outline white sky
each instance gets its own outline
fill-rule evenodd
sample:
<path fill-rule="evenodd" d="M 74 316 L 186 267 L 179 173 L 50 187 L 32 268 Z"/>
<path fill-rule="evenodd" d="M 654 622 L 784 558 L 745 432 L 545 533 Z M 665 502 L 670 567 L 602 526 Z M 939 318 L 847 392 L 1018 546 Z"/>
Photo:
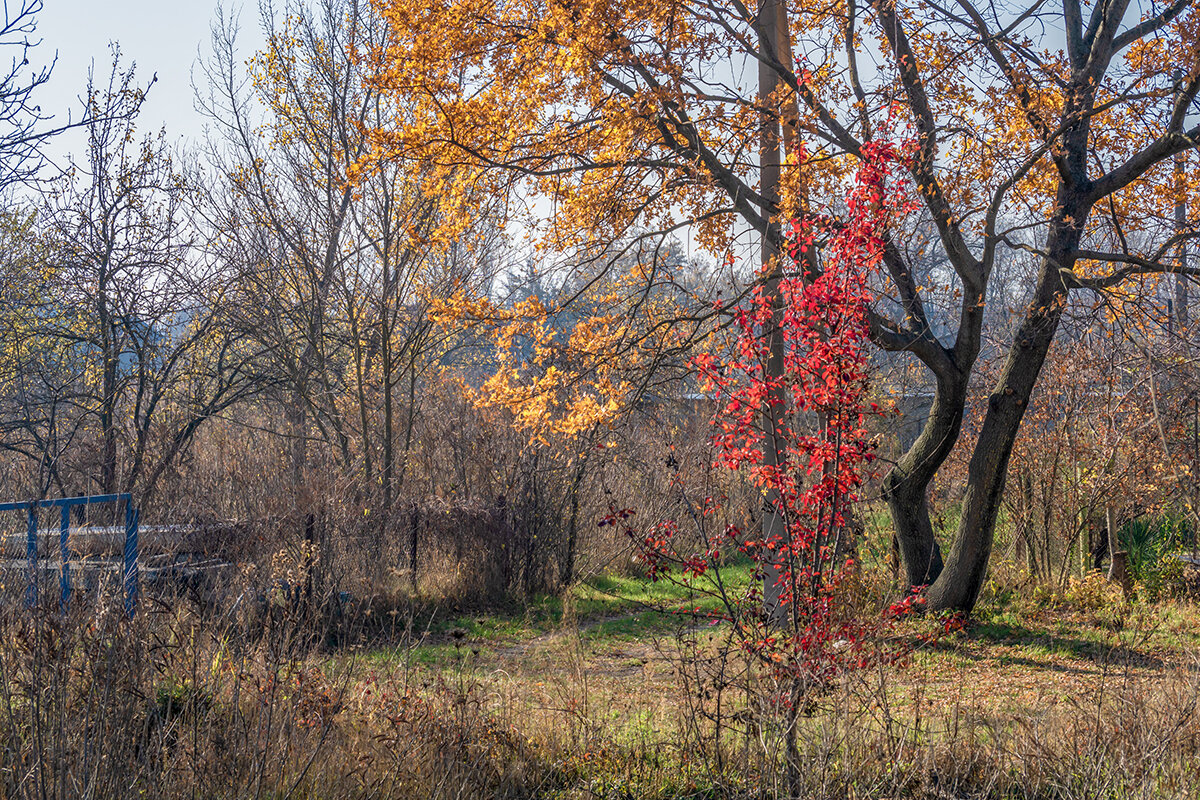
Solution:
<path fill-rule="evenodd" d="M 42 87 L 34 102 L 55 116 L 54 125 L 65 123 L 69 109 L 77 120 L 89 65 L 94 61 L 98 81 L 107 77 L 111 62 L 109 42 L 119 42 L 123 64 L 136 63 L 139 84 L 143 86 L 156 74 L 158 79 L 149 94 L 138 125 L 142 132 L 156 131 L 165 126 L 170 141 L 196 140 L 202 135 L 204 120 L 194 109 L 190 74 L 200 49 L 208 50 L 210 24 L 215 16 L 218 0 L 46 0 L 37 21 L 41 45 L 34 49 L 30 60 L 43 64 L 58 56 L 49 84 Z M 251 0 L 240 12 L 242 28 L 240 46 L 247 58 L 261 42 L 257 5 Z M 47 151 L 57 164 L 64 154 L 79 147 L 79 138 L 68 136 L 51 144 Z"/>

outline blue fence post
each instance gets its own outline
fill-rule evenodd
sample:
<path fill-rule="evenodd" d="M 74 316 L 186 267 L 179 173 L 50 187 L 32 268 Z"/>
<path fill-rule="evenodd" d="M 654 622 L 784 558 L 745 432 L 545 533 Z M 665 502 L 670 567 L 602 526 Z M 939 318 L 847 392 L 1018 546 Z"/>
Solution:
<path fill-rule="evenodd" d="M 139 510 L 132 506 L 132 496 L 126 500 L 126 532 L 124 550 L 124 578 L 125 610 L 127 615 L 132 617 L 136 609 L 139 592 L 138 559 L 138 532 Z"/>
<path fill-rule="evenodd" d="M 28 508 L 28 516 L 26 548 L 28 561 L 29 583 L 27 588 L 26 601 L 28 607 L 32 608 L 36 606 L 38 598 L 37 549 L 37 504 L 30 504 Z"/>
<path fill-rule="evenodd" d="M 60 534 L 59 538 L 61 562 L 60 583 L 60 609 L 64 614 L 68 608 L 71 589 L 68 540 L 70 520 L 70 506 L 65 504 L 61 508 Z"/>

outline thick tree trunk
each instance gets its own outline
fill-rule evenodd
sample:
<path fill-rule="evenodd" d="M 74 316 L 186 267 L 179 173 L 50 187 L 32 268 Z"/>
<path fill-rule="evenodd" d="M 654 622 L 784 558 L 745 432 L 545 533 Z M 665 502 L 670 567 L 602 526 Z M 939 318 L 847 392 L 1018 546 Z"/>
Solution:
<path fill-rule="evenodd" d="M 951 451 L 960 433 L 965 403 L 965 378 L 955 376 L 937 382 L 933 405 L 920 435 L 884 479 L 883 493 L 888 502 L 905 570 L 905 579 L 910 587 L 928 586 L 939 576 L 943 567 L 942 555 L 933 533 L 929 512 L 927 493 L 932 479 Z"/>
<path fill-rule="evenodd" d="M 971 612 L 986 576 L 1010 458 L 1022 419 L 1055 334 L 1067 299 L 1067 289 L 1061 270 L 1073 263 L 1070 256 L 1078 244 L 1079 230 L 1088 211 L 1060 194 L 1060 207 L 1065 209 L 1048 236 L 1048 257 L 1043 259 L 1037 288 L 989 402 L 983 425 L 969 464 L 967 485 L 957 536 L 941 573 L 928 591 L 928 609 Z"/>
<path fill-rule="evenodd" d="M 900 549 L 904 571 L 904 580 L 910 588 L 930 585 L 941 573 L 943 566 L 941 551 L 933 533 L 926 494 L 929 482 L 920 483 L 909 480 L 898 484 L 895 488 L 886 486 L 887 500 L 896 535 L 896 543 Z"/>

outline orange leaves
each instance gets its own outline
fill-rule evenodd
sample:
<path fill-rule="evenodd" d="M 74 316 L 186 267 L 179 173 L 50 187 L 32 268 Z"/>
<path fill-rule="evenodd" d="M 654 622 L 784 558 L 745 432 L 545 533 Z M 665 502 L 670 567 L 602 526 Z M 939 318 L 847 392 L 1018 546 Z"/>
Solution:
<path fill-rule="evenodd" d="M 729 149 L 726 103 L 712 104 L 720 113 L 704 111 L 694 132 L 665 130 L 658 122 L 666 108 L 686 108 L 695 98 L 685 82 L 694 58 L 707 54 L 715 42 L 713 31 L 700 30 L 694 17 L 675 3 L 603 0 L 498 3 L 481 0 L 387 0 L 378 6 L 391 31 L 386 45 L 375 51 L 373 84 L 404 109 L 402 124 L 375 129 L 376 158 L 429 162 L 441 175 L 427 190 L 449 200 L 448 208 L 469 209 L 483 197 L 508 196 L 549 201 L 554 223 L 537 227 L 539 244 L 558 251 L 621 235 L 632 222 L 671 225 L 686 217 L 705 219 L 698 239 L 719 248 L 728 245 L 729 218 L 709 215 L 718 199 L 706 170 L 695 162 L 664 159 L 673 144 L 696 132 L 713 150 Z M 745 141 L 754 133 L 748 130 L 737 133 Z M 446 222 L 451 225 L 457 214 L 448 212 Z"/>
<path fill-rule="evenodd" d="M 555 437 L 574 437 L 611 422 L 624 407 L 631 387 L 616 375 L 608 361 L 628 331 L 619 316 L 601 314 L 581 319 L 569 330 L 557 322 L 556 309 L 535 295 L 504 307 L 487 298 L 469 296 L 460 290 L 449 299 L 433 301 L 432 317 L 445 331 L 467 330 L 483 335 L 494 355 L 495 366 L 489 377 L 474 389 L 464 381 L 461 389 L 476 405 L 507 413 L 512 426 L 528 434 L 531 444 L 547 444 Z"/>

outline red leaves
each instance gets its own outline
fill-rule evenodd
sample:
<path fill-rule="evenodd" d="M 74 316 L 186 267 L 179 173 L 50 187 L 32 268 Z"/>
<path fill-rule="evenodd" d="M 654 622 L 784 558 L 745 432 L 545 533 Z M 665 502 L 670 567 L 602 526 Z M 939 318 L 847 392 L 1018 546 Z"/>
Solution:
<path fill-rule="evenodd" d="M 618 524 L 618 520 L 623 521 L 637 513 L 631 509 L 622 509 L 610 513 L 602 518 L 598 523 L 598 527 L 603 527 Z"/>
<path fill-rule="evenodd" d="M 728 524 L 722 536 L 705 535 L 708 551 L 684 555 L 673 553 L 675 521 L 661 523 L 642 536 L 628 529 L 655 579 L 672 563 L 679 565 L 682 579 L 695 584 L 721 561 L 722 549 L 733 548 L 752 559 L 757 580 L 736 597 L 720 594 L 746 648 L 778 673 L 822 683 L 842 669 L 865 665 L 863 624 L 843 617 L 837 601 L 851 562 L 838 556 L 840 542 L 851 534 L 852 509 L 875 456 L 865 417 L 883 412 L 867 399 L 870 277 L 883 259 L 885 229 L 891 217 L 910 208 L 889 186 L 891 168 L 902 160 L 899 149 L 883 141 L 865 144 L 855 186 L 846 200 L 847 215 L 839 220 L 812 213 L 784 224 L 791 263 L 781 277 L 775 297 L 760 289 L 742 306 L 731 309 L 736 337 L 727 359 L 705 354 L 692 361 L 705 389 L 718 399 L 712 439 L 717 466 L 743 472 L 783 520 L 778 529 L 758 539 Z M 783 372 L 771 369 L 772 331 L 782 340 Z M 701 525 L 715 513 L 716 501 L 706 497 L 696 518 Z M 773 611 L 764 607 L 764 577 L 781 605 Z M 893 619 L 911 611 L 914 599 L 889 611 Z M 820 244 L 820 271 L 814 271 L 808 255 Z"/>

